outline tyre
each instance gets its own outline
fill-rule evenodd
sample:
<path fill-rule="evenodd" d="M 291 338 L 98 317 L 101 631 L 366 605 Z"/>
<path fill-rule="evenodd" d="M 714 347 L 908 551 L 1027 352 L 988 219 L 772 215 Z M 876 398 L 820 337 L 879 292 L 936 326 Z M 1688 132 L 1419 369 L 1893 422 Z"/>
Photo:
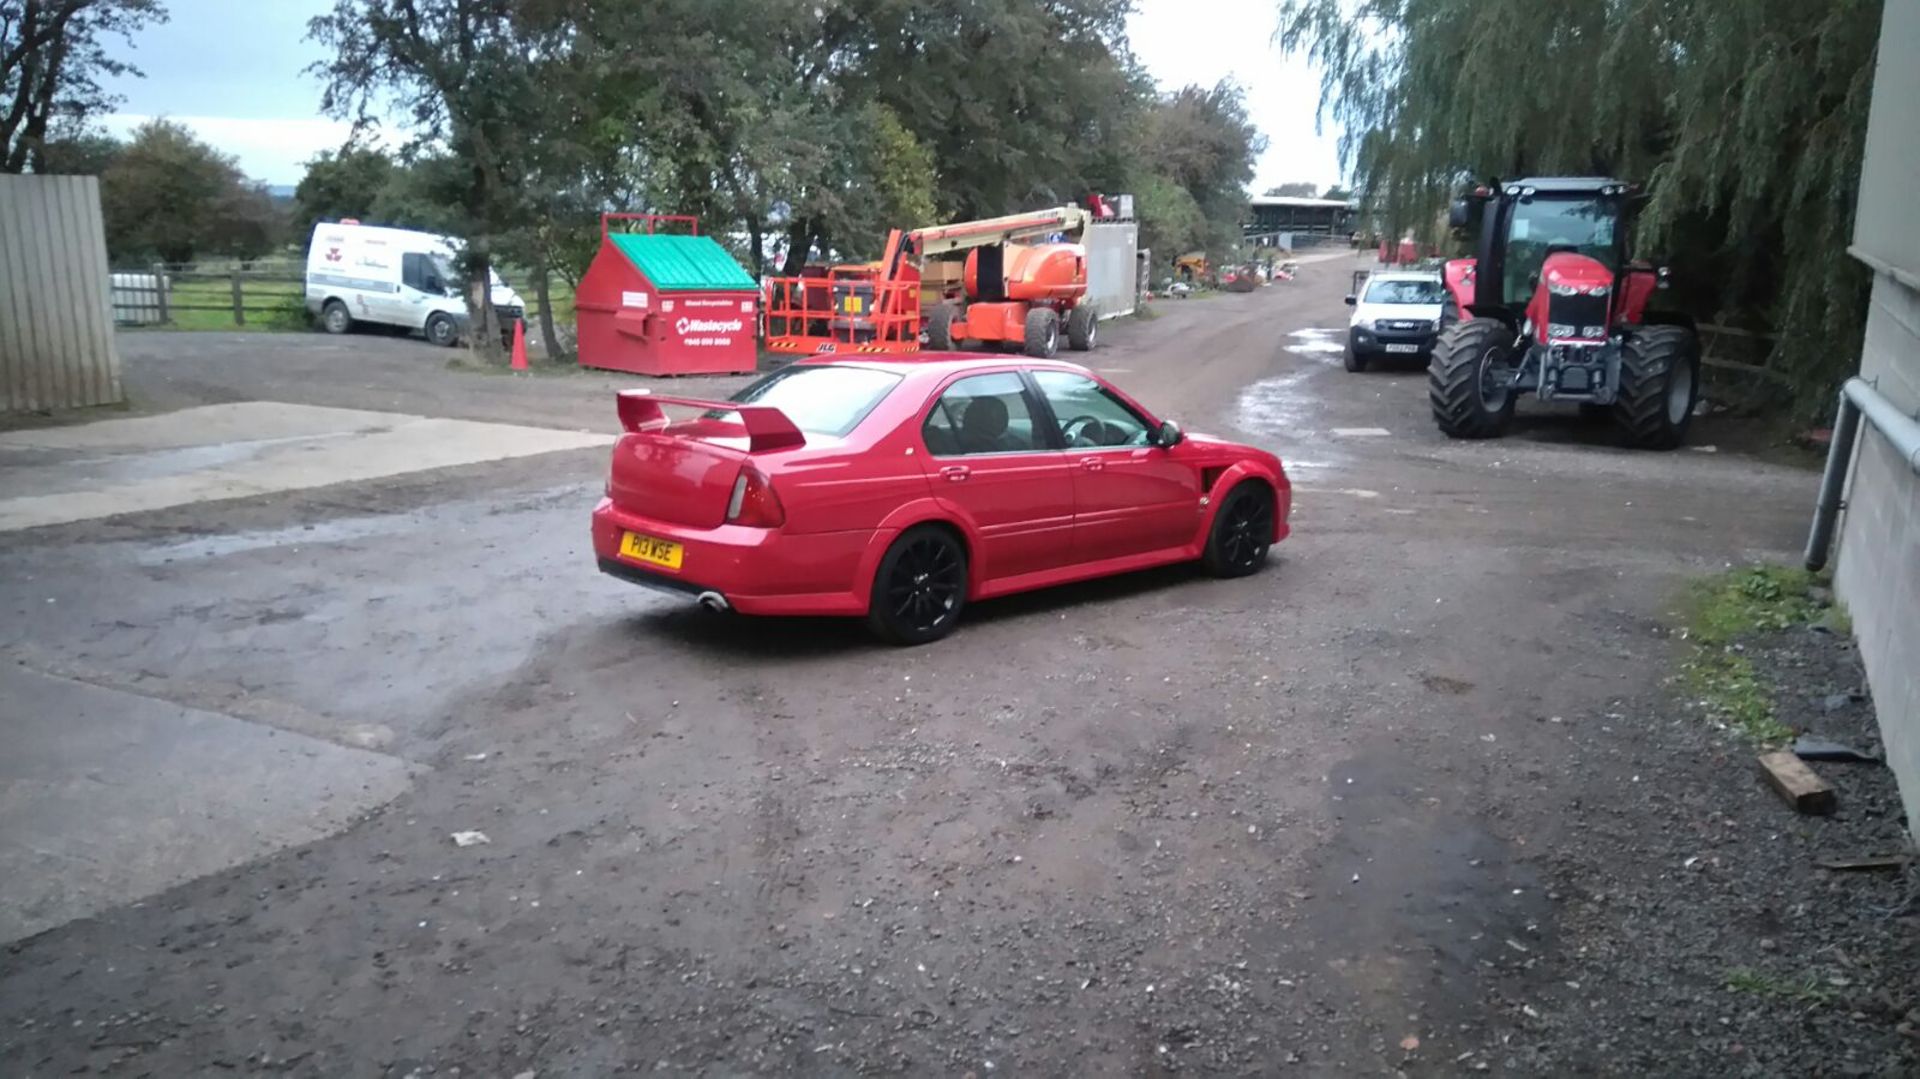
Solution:
<path fill-rule="evenodd" d="M 1344 366 L 1347 371 L 1357 373 L 1366 371 L 1368 364 L 1368 358 L 1363 354 L 1358 352 L 1355 348 L 1350 335 L 1343 358 Z"/>
<path fill-rule="evenodd" d="M 871 594 L 868 618 L 869 625 L 880 638 L 899 645 L 917 645 L 937 640 L 951 632 L 965 606 L 968 583 L 968 560 L 965 548 L 954 531 L 938 525 L 920 525 L 903 532 L 888 549 L 877 568 Z"/>
<path fill-rule="evenodd" d="M 444 313 L 437 313 L 428 318 L 424 327 L 425 338 L 432 344 L 443 347 L 452 347 L 457 341 L 457 328 L 452 318 Z"/>
<path fill-rule="evenodd" d="M 1674 449 L 1682 443 L 1691 422 L 1699 384 L 1699 350 L 1694 332 L 1685 326 L 1643 326 L 1629 335 L 1622 346 L 1619 391 L 1612 415 L 1625 431 L 1630 446 L 1648 449 Z"/>
<path fill-rule="evenodd" d="M 1513 415 L 1517 393 L 1509 385 L 1514 368 L 1513 332 L 1498 319 L 1476 318 L 1456 324 L 1437 339 L 1429 362 L 1429 393 L 1432 412 L 1438 428 L 1450 438 L 1469 439 L 1500 437 L 1505 434 Z"/>
<path fill-rule="evenodd" d="M 1026 316 L 1024 334 L 1024 350 L 1027 355 L 1037 358 L 1051 358 L 1056 354 L 1059 342 L 1060 321 L 1057 312 L 1049 308 L 1040 307 L 1030 310 Z"/>
<path fill-rule="evenodd" d="M 323 308 L 321 322 L 326 332 L 333 335 L 344 335 L 353 329 L 353 320 L 348 308 L 344 302 L 336 299 L 327 301 Z"/>
<path fill-rule="evenodd" d="M 956 343 L 952 335 L 952 327 L 957 315 L 957 309 L 950 303 L 941 303 L 933 308 L 926 322 L 927 344 L 928 349 L 936 351 L 950 351 L 955 349 Z"/>
<path fill-rule="evenodd" d="M 1084 352 L 1094 350 L 1096 342 L 1098 318 L 1096 310 L 1089 304 L 1083 303 L 1072 308 L 1068 315 L 1066 324 L 1068 345 L 1072 350 Z"/>
<path fill-rule="evenodd" d="M 1239 484 L 1228 493 L 1216 514 L 1202 558 L 1203 567 L 1213 576 L 1227 578 L 1247 576 L 1257 571 L 1265 562 L 1272 544 L 1274 528 L 1274 499 L 1272 490 L 1259 481 L 1247 481 Z"/>

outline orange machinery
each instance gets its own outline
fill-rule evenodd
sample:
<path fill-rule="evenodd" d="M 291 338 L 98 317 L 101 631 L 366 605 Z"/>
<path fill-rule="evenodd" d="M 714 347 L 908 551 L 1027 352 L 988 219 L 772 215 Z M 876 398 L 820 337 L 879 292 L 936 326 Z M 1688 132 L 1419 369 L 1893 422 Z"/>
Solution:
<path fill-rule="evenodd" d="M 890 233 L 883 258 L 875 263 L 827 268 L 809 267 L 801 276 L 771 279 L 767 286 L 767 345 L 770 351 L 797 353 L 917 352 L 923 328 L 929 349 L 948 350 L 969 339 L 996 346 L 1018 342 L 1030 356 L 1052 356 L 1064 334 L 1069 346 L 1082 351 L 1093 347 L 1097 315 L 1087 303 L 1087 257 L 1082 243 L 1047 241 L 1054 234 L 1078 238 L 1093 218 L 1088 210 L 1069 205 L 1024 214 Z M 943 289 L 944 298 L 922 316 L 922 274 L 933 260 L 966 252 L 958 288 Z"/>

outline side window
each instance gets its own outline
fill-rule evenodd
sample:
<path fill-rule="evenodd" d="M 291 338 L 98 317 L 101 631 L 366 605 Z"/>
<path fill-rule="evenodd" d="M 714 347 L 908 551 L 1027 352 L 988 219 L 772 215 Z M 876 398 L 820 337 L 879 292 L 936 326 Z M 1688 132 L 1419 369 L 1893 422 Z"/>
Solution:
<path fill-rule="evenodd" d="M 1009 372 L 967 377 L 952 384 L 935 403 L 924 424 L 923 433 L 929 451 L 937 456 L 1019 452 L 1044 449 L 1019 376 Z"/>
<path fill-rule="evenodd" d="M 1083 376 L 1059 371 L 1035 371 L 1034 377 L 1054 413 L 1069 449 L 1145 446 L 1149 444 L 1149 429 L 1146 421 L 1097 382 Z"/>
<path fill-rule="evenodd" d="M 435 275 L 432 266 L 425 253 L 408 253 L 403 256 L 402 267 L 402 281 L 407 287 L 422 291 L 429 291 L 429 281 Z"/>

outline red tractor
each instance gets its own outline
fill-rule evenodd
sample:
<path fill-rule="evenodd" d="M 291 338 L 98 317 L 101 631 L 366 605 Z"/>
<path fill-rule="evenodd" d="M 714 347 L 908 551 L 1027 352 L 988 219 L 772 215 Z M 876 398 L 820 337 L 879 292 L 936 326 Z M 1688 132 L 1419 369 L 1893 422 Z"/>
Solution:
<path fill-rule="evenodd" d="M 1442 270 L 1447 296 L 1429 369 L 1431 410 L 1441 431 L 1453 438 L 1491 438 L 1506 433 L 1519 395 L 1531 391 L 1544 400 L 1579 402 L 1584 412 L 1608 411 L 1637 448 L 1670 449 L 1681 445 L 1691 420 L 1699 381 L 1699 336 L 1685 315 L 1648 310 L 1648 300 L 1666 281 L 1666 268 L 1631 259 L 1627 245 L 1633 211 L 1644 198 L 1637 185 L 1605 178 L 1531 178 L 1481 187 L 1453 204 L 1449 225 L 1459 229 L 1479 221 L 1476 257 L 1448 261 Z"/>

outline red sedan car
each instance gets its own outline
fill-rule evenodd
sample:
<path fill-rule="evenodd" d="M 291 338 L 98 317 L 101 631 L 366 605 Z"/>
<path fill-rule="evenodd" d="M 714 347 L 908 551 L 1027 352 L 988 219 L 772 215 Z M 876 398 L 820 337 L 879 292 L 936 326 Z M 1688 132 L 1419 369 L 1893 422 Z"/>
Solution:
<path fill-rule="evenodd" d="M 769 374 L 723 403 L 622 391 L 616 404 L 625 432 L 614 447 L 606 494 L 593 513 L 593 541 L 601 570 L 628 581 L 692 594 L 709 607 L 751 614 L 864 616 L 888 640 L 913 645 L 943 637 L 969 601 L 1195 559 L 1219 577 L 1251 574 L 1287 532 L 1292 489 L 1278 458 L 1257 448 L 1184 433 L 1085 369 L 1068 363 L 975 355 L 924 354 L 911 359 L 806 361 Z"/>

